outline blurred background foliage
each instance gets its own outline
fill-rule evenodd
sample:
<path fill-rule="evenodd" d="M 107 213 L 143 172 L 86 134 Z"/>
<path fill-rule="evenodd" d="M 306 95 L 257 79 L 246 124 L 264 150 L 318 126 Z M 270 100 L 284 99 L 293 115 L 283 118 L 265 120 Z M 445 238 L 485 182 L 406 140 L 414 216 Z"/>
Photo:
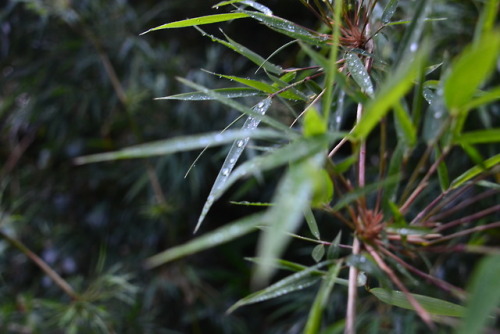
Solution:
<path fill-rule="evenodd" d="M 75 299 L 64 293 L 51 278 L 4 238 L 0 243 L 0 332 L 8 333 L 254 333 L 259 330 L 271 333 L 296 333 L 301 331 L 315 291 L 298 293 L 261 305 L 254 305 L 230 315 L 224 314 L 228 307 L 249 292 L 249 266 L 240 259 L 253 255 L 254 235 L 152 271 L 143 270 L 144 258 L 191 238 L 199 212 L 226 151 L 219 149 L 209 149 L 185 179 L 185 173 L 199 152 L 178 154 L 162 158 L 114 162 L 77 167 L 71 162 L 75 157 L 170 137 L 222 129 L 237 115 L 218 103 L 157 101 L 153 98 L 188 91 L 176 82 L 175 77 L 182 76 L 211 88 L 220 87 L 220 80 L 199 70 L 243 76 L 256 70 L 242 58 L 211 42 L 194 29 L 164 32 L 139 37 L 139 33 L 163 23 L 212 13 L 208 1 L 58 0 L 8 0 L 0 4 L 0 131 L 0 230 L 12 239 L 20 241 L 66 280 L 79 296 Z M 444 14 L 454 20 L 432 22 L 436 37 L 434 53 L 452 56 L 471 40 L 480 1 L 449 1 L 434 6 L 436 18 Z M 265 57 L 287 41 L 251 20 L 222 26 L 230 36 Z M 313 27 L 316 19 L 297 2 L 271 0 L 266 2 L 277 15 Z M 248 212 L 221 199 L 214 207 L 203 228 L 212 229 Z M 272 175 L 266 175 L 266 186 L 239 188 L 247 200 L 266 200 L 272 188 Z M 274 61 L 285 65 L 301 61 L 296 47 L 282 53 Z M 395 310 L 389 317 L 402 329 L 415 315 Z M 296 241 L 291 256 L 309 258 L 310 249 Z M 380 317 L 376 323 L 361 319 L 378 331 L 387 319 Z M 413 1 L 402 1 L 397 15 L 403 16 Z M 218 27 L 206 27 L 208 33 L 218 33 Z"/>

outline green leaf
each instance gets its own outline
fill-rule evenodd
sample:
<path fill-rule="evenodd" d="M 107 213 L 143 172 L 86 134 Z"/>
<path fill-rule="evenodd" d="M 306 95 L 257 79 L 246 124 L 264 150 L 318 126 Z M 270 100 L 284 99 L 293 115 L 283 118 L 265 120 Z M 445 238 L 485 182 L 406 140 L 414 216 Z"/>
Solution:
<path fill-rule="evenodd" d="M 487 143 L 491 143 L 500 142 L 500 128 L 491 129 L 474 131 L 473 131 L 460 134 L 458 138 L 455 139 L 455 142 L 459 144 L 472 144 Z"/>
<path fill-rule="evenodd" d="M 266 212 L 265 221 L 270 227 L 263 231 L 259 240 L 258 251 L 258 256 L 262 258 L 263 262 L 258 265 L 255 272 L 254 281 L 259 285 L 268 280 L 274 272 L 273 265 L 284 249 L 290 238 L 286 233 L 292 233 L 298 228 L 302 218 L 304 210 L 309 206 L 313 188 L 313 178 L 322 164 L 324 159 L 324 153 L 319 153 L 309 158 L 292 164 L 287 172 L 282 179 L 273 197 L 273 203 L 276 204 Z"/>
<path fill-rule="evenodd" d="M 404 62 L 398 68 L 393 75 L 389 75 L 384 83 L 373 99 L 368 102 L 362 117 L 351 133 L 352 138 L 359 140 L 364 140 L 372 130 L 387 113 L 406 93 L 413 86 L 413 81 L 417 76 L 422 67 L 428 48 L 423 46 L 417 53 L 413 61 Z"/>
<path fill-rule="evenodd" d="M 306 210 L 304 215 L 308 226 L 311 233 L 316 239 L 320 240 L 320 233 L 316 220 L 312 211 L 310 208 L 306 209 Z"/>
<path fill-rule="evenodd" d="M 236 52 L 245 57 L 260 67 L 264 68 L 267 71 L 279 75 L 283 72 L 282 68 L 269 62 L 268 60 L 231 39 L 225 34 L 224 35 L 228 41 L 225 41 L 207 33 L 198 27 L 194 27 L 204 36 L 209 37 L 213 41 L 221 44 Z"/>
<path fill-rule="evenodd" d="M 345 56 L 347 66 L 352 77 L 361 88 L 363 92 L 369 96 L 373 98 L 374 92 L 373 84 L 370 77 L 364 65 L 359 58 L 354 52 L 347 52 Z"/>
<path fill-rule="evenodd" d="M 431 314 L 436 315 L 459 317 L 463 317 L 465 309 L 464 307 L 447 301 L 413 293 L 411 295 L 415 298 L 424 309 Z M 390 291 L 380 288 L 373 288 L 368 291 L 383 302 L 395 306 L 407 309 L 414 310 L 414 308 L 408 300 L 404 293 L 400 291 Z M 471 334 L 475 332 L 467 332 Z"/>
<path fill-rule="evenodd" d="M 479 87 L 493 72 L 497 60 L 499 55 L 500 45 L 500 32 L 497 31 L 492 33 L 486 34 L 480 40 L 463 51 L 452 65 L 450 70 L 446 77 L 444 84 L 444 96 L 445 102 L 452 115 L 456 115 L 465 110 L 465 106 L 469 103 Z"/>
<path fill-rule="evenodd" d="M 336 280 L 341 269 L 342 261 L 340 260 L 334 265 L 336 266 L 331 266 L 323 280 L 314 302 L 310 310 L 307 322 L 305 327 L 304 334 L 314 334 L 318 333 L 321 325 L 322 314 L 328 302 L 329 298 L 334 286 Z"/>
<path fill-rule="evenodd" d="M 241 12 L 239 13 L 234 13 L 218 14 L 205 16 L 189 19 L 173 22 L 166 24 L 161 25 L 150 29 L 140 34 L 143 35 L 149 32 L 158 30 L 176 28 L 180 28 L 187 27 L 196 26 L 215 23 L 228 21 L 236 19 L 244 18 L 249 17 L 249 15 Z"/>
<path fill-rule="evenodd" d="M 448 169 L 444 161 L 441 161 L 438 165 L 437 171 L 441 189 L 444 193 L 449 187 L 450 183 L 449 178 Z M 440 157 L 441 155 L 441 152 L 438 146 L 436 145 L 434 150 L 436 162 Z"/>
<path fill-rule="evenodd" d="M 83 164 L 122 159 L 143 158 L 153 156 L 165 155 L 185 151 L 203 148 L 210 146 L 222 145 L 235 140 L 248 137 L 257 138 L 279 138 L 279 133 L 268 130 L 227 130 L 229 131 L 189 136 L 157 141 L 150 143 L 132 146 L 117 151 L 90 155 L 76 158 L 74 164 Z"/>
<path fill-rule="evenodd" d="M 250 88 L 222 88 L 220 89 L 214 89 L 213 91 L 227 98 L 237 98 L 264 95 L 257 90 Z M 215 98 L 210 96 L 205 93 L 201 92 L 190 92 L 163 97 L 155 98 L 155 100 L 178 100 L 197 101 L 216 100 Z"/>
<path fill-rule="evenodd" d="M 497 22 L 497 18 L 499 11 L 500 4 L 500 0 L 485 0 L 486 4 L 484 5 L 484 9 L 481 14 L 481 16 L 477 23 L 475 31 L 474 40 L 479 41 L 484 34 L 488 34 L 494 29 Z"/>
<path fill-rule="evenodd" d="M 225 225 L 200 237 L 194 239 L 180 245 L 166 250 L 147 259 L 145 266 L 148 268 L 152 268 L 157 267 L 171 261 L 199 252 L 219 245 L 231 241 L 255 230 L 258 224 L 262 223 L 263 213 L 258 213 L 238 220 L 234 222 Z"/>
<path fill-rule="evenodd" d="M 496 87 L 486 92 L 482 92 L 474 97 L 464 106 L 464 110 L 469 110 L 477 108 L 483 105 L 491 103 L 495 101 L 500 100 L 500 87 Z"/>
<path fill-rule="evenodd" d="M 459 187 L 468 181 L 472 179 L 478 175 L 491 168 L 500 164 L 500 154 L 498 154 L 488 159 L 483 162 L 482 166 L 475 166 L 470 169 L 456 178 L 451 184 L 451 189 L 455 189 Z"/>
<path fill-rule="evenodd" d="M 500 255 L 490 256 L 482 260 L 476 268 L 472 276 L 468 290 L 470 292 L 470 296 L 467 301 L 467 305 L 463 321 L 457 333 L 460 334 L 479 333 L 483 332 L 484 327 L 492 323 L 490 316 L 500 304 L 500 284 L 497 283 L 500 276 Z"/>
<path fill-rule="evenodd" d="M 403 107 L 401 103 L 394 103 L 394 116 L 398 137 L 401 138 L 406 147 L 412 147 L 416 144 L 417 140 L 417 131 L 410 116 L 407 112 Z"/>
<path fill-rule="evenodd" d="M 192 88 L 204 93 L 218 101 L 224 104 L 249 116 L 251 116 L 262 121 L 263 122 L 282 131 L 283 135 L 287 134 L 293 137 L 297 137 L 297 134 L 287 126 L 265 115 L 263 115 L 240 103 L 232 99 L 226 97 L 214 91 L 185 79 L 181 78 L 177 78 L 180 82 Z"/>
<path fill-rule="evenodd" d="M 214 73 L 208 72 L 221 78 L 225 78 L 229 80 L 238 82 L 245 85 L 253 88 L 265 93 L 271 94 L 276 92 L 281 89 L 263 82 L 246 78 L 236 77 L 238 76 L 225 75 Z M 296 94 L 291 91 L 287 90 L 277 95 L 287 99 L 298 100 L 304 100 L 304 98 Z"/>
<path fill-rule="evenodd" d="M 327 125 L 326 123 L 319 113 L 314 107 L 315 106 L 310 106 L 305 115 L 304 120 L 304 137 L 308 137 L 325 134 L 327 131 Z"/>
<path fill-rule="evenodd" d="M 324 137 L 316 137 L 308 139 L 301 138 L 268 154 L 257 157 L 244 163 L 235 169 L 230 175 L 226 182 L 213 194 L 215 201 L 232 185 L 241 178 L 246 177 L 253 174 L 257 174 L 286 164 L 293 163 L 306 157 L 319 152 L 324 149 L 326 136 Z"/>
<path fill-rule="evenodd" d="M 320 208 L 332 201 L 334 193 L 334 186 L 332 181 L 328 173 L 325 169 L 321 169 L 314 175 L 313 184 L 313 191 L 311 203 L 311 206 L 315 208 Z"/>
<path fill-rule="evenodd" d="M 332 260 L 337 258 L 340 252 L 340 247 L 339 247 L 342 234 L 342 231 L 340 230 L 334 239 L 331 244 L 328 248 L 327 253 L 327 258 L 328 260 Z"/>
<path fill-rule="evenodd" d="M 398 4 L 398 0 L 390 0 L 385 7 L 383 12 L 381 20 L 383 21 L 381 22 L 385 24 L 389 23 L 397 8 Z"/>
<path fill-rule="evenodd" d="M 325 246 L 322 244 L 318 244 L 313 248 L 311 256 L 315 262 L 320 262 L 324 256 L 325 254 Z"/>
<path fill-rule="evenodd" d="M 225 1 L 215 4 L 217 5 L 212 6 L 212 8 L 216 8 L 236 3 L 240 3 L 254 8 L 267 15 L 272 15 L 272 11 L 267 7 L 261 4 L 254 1 L 248 0 L 232 0 L 230 1 Z"/>
<path fill-rule="evenodd" d="M 328 39 L 323 36 L 317 35 L 306 29 L 298 25 L 291 21 L 275 16 L 268 15 L 252 11 L 248 11 L 242 10 L 240 12 L 249 16 L 261 22 L 268 27 L 292 38 L 300 40 L 311 44 L 318 45 L 322 44 Z"/>
<path fill-rule="evenodd" d="M 284 295 L 310 286 L 319 280 L 319 276 L 315 274 L 320 268 L 331 262 L 329 261 L 325 261 L 298 272 L 278 281 L 266 288 L 251 294 L 235 303 L 226 313 L 230 313 L 242 306 L 259 302 Z M 256 263 L 261 263 L 261 259 Z"/>
<path fill-rule="evenodd" d="M 247 137 L 234 141 L 215 180 L 205 203 L 195 228 L 195 232 L 197 231 L 215 200 L 215 194 L 219 193 L 219 189 L 223 188 L 229 177 L 233 169 L 247 145 L 251 137 Z M 264 115 L 270 107 L 272 103 L 272 99 L 268 97 L 257 104 L 251 109 L 260 115 Z M 242 130 L 255 131 L 260 123 L 260 120 L 250 116 L 246 120 L 242 127 Z"/>

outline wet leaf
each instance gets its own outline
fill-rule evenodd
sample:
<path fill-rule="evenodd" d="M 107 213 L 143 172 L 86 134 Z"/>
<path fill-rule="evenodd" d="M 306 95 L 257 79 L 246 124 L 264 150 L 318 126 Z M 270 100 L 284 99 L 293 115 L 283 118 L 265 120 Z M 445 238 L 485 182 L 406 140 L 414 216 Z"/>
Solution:
<path fill-rule="evenodd" d="M 183 257 L 208 249 L 233 240 L 251 232 L 256 230 L 257 225 L 262 223 L 263 213 L 258 213 L 235 221 L 199 237 L 175 247 L 166 250 L 147 259 L 145 266 L 148 268 L 153 268 Z"/>
<path fill-rule="evenodd" d="M 175 28 L 180 28 L 187 27 L 196 26 L 215 23 L 228 21 L 236 19 L 244 18 L 249 17 L 249 15 L 241 12 L 239 13 L 234 13 L 218 14 L 205 16 L 189 19 L 173 22 L 161 25 L 150 29 L 140 34 L 143 35 L 152 31 Z"/>
<path fill-rule="evenodd" d="M 450 188 L 455 189 L 462 185 L 466 182 L 470 180 L 484 172 L 484 171 L 494 167 L 495 166 L 500 165 L 500 154 L 498 154 L 486 160 L 485 160 L 481 166 L 477 165 L 473 167 L 452 181 Z"/>
<path fill-rule="evenodd" d="M 75 158 L 75 164 L 83 164 L 114 160 L 140 158 L 163 155 L 203 148 L 207 146 L 215 146 L 222 145 L 235 140 L 249 137 L 258 138 L 277 138 L 282 135 L 276 132 L 268 130 L 251 131 L 247 130 L 229 130 L 222 133 L 212 133 L 200 135 L 189 136 L 157 141 L 155 142 L 133 146 L 116 151 L 96 154 Z"/>
<path fill-rule="evenodd" d="M 347 52 L 345 56 L 347 66 L 351 75 L 356 82 L 361 88 L 363 92 L 369 96 L 373 98 L 374 92 L 373 84 L 370 77 L 364 65 L 356 54 L 352 52 Z"/>
<path fill-rule="evenodd" d="M 198 230 L 215 200 L 215 196 L 228 180 L 229 176 L 249 141 L 251 137 L 247 137 L 236 140 L 232 145 L 227 156 L 226 157 L 208 196 L 201 213 L 195 228 L 195 232 Z M 260 115 L 264 115 L 270 107 L 272 103 L 272 98 L 266 98 L 253 107 L 253 111 Z M 260 122 L 260 120 L 251 116 L 249 116 L 243 125 L 242 130 L 251 132 L 257 129 Z"/>
<path fill-rule="evenodd" d="M 325 254 L 325 248 L 323 244 L 318 244 L 320 245 L 317 245 L 313 248 L 311 256 L 315 262 L 320 262 L 324 256 Z"/>
<path fill-rule="evenodd" d="M 398 4 L 398 0 L 390 0 L 385 7 L 381 19 L 384 24 L 389 23 L 397 8 Z"/>
<path fill-rule="evenodd" d="M 415 298 L 424 309 L 431 314 L 438 315 L 458 317 L 463 317 L 465 308 L 462 306 L 443 300 L 412 293 L 411 295 Z M 407 309 L 414 310 L 414 308 L 408 300 L 403 292 L 394 290 L 391 291 L 380 288 L 373 288 L 368 291 L 383 302 L 395 306 Z M 467 333 L 473 333 L 472 331 Z"/>
<path fill-rule="evenodd" d="M 214 89 L 213 91 L 227 98 L 237 98 L 263 95 L 263 93 L 255 89 L 249 88 L 222 88 L 220 89 Z M 155 98 L 155 100 L 177 100 L 198 101 L 215 100 L 217 99 L 202 92 L 191 92 L 187 93 L 178 94 L 164 97 Z"/>

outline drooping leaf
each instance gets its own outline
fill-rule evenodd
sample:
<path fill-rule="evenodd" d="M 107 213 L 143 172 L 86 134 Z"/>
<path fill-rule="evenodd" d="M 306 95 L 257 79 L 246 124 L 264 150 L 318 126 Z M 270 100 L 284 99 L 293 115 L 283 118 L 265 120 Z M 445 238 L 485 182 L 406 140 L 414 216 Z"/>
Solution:
<path fill-rule="evenodd" d="M 436 315 L 459 317 L 463 317 L 465 309 L 464 307 L 447 301 L 413 293 L 411 295 L 415 298 L 424 309 L 431 314 Z M 373 288 L 368 291 L 383 302 L 395 306 L 407 309 L 414 310 L 413 305 L 408 300 L 404 293 L 400 291 L 390 291 L 380 288 Z"/>
<path fill-rule="evenodd" d="M 245 217 L 234 222 L 225 225 L 204 235 L 182 244 L 166 250 L 147 259 L 145 266 L 148 268 L 152 268 L 157 267 L 171 261 L 199 252 L 219 245 L 233 240 L 251 232 L 256 230 L 257 225 L 262 223 L 263 213 L 258 213 L 253 215 Z"/>
<path fill-rule="evenodd" d="M 249 17 L 249 15 L 241 12 L 237 13 L 232 13 L 218 14 L 205 16 L 189 19 L 173 22 L 161 25 L 150 29 L 140 34 L 143 35 L 152 31 L 175 28 L 180 28 L 187 27 L 196 26 L 215 23 L 228 21 L 236 19 L 244 18 Z"/>
<path fill-rule="evenodd" d="M 75 164 L 83 164 L 114 160 L 140 158 L 163 155 L 203 148 L 207 146 L 211 146 L 222 145 L 235 140 L 249 137 L 256 138 L 278 138 L 279 134 L 273 131 L 267 130 L 250 131 L 248 130 L 229 130 L 222 133 L 213 133 L 189 136 L 157 141 L 151 143 L 136 145 L 116 151 L 96 154 L 75 158 Z"/>
<path fill-rule="evenodd" d="M 251 137 L 246 137 L 235 141 L 232 145 L 218 174 L 205 203 L 195 228 L 195 232 L 197 231 L 215 200 L 215 196 L 228 180 L 229 176 L 249 141 Z M 261 115 L 264 115 L 270 107 L 272 103 L 272 98 L 266 98 L 253 107 L 253 111 Z M 251 131 L 256 130 L 260 122 L 260 120 L 251 116 L 249 116 L 243 125 L 242 130 Z"/>
<path fill-rule="evenodd" d="M 407 147 L 411 148 L 416 144 L 417 140 L 417 131 L 411 118 L 400 102 L 394 104 L 394 117 L 398 136 L 405 145 Z"/>
<path fill-rule="evenodd" d="M 320 232 L 318 227 L 317 222 L 311 209 L 309 208 L 305 210 L 305 212 L 304 216 L 308 226 L 311 233 L 316 239 L 320 240 Z"/>

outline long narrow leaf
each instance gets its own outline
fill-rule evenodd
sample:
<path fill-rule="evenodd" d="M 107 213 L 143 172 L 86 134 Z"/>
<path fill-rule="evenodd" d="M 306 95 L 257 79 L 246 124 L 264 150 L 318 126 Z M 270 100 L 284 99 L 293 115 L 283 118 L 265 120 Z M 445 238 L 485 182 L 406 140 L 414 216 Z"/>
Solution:
<path fill-rule="evenodd" d="M 174 260 L 202 251 L 236 239 L 255 230 L 258 224 L 261 224 L 263 215 L 261 212 L 241 219 L 223 226 L 202 236 L 180 245 L 166 250 L 147 259 L 145 266 L 148 268 L 153 268 Z"/>
<path fill-rule="evenodd" d="M 328 272 L 324 278 L 320 288 L 317 294 L 314 302 L 310 310 L 308 318 L 304 332 L 306 334 L 315 334 L 319 332 L 320 327 L 321 323 L 322 313 L 327 303 L 334 286 L 336 278 L 338 277 L 342 263 L 342 261 L 337 261 L 336 265 L 331 267 Z"/>
<path fill-rule="evenodd" d="M 405 62 L 398 68 L 394 74 L 389 76 L 376 95 L 374 99 L 370 100 L 366 106 L 363 116 L 353 130 L 352 135 L 353 139 L 361 140 L 365 139 L 371 131 L 387 113 L 393 105 L 397 103 L 406 93 L 409 90 L 422 67 L 428 48 L 423 46 L 417 53 L 414 60 L 410 62 Z"/>
<path fill-rule="evenodd" d="M 450 188 L 454 190 L 466 182 L 472 179 L 487 170 L 495 166 L 500 165 L 500 154 L 498 154 L 486 160 L 485 160 L 481 166 L 476 165 L 467 171 L 456 178 L 451 184 Z"/>
<path fill-rule="evenodd" d="M 417 294 L 411 294 L 425 310 L 431 314 L 438 315 L 458 317 L 462 317 L 464 315 L 465 307 L 443 300 L 421 295 Z M 413 305 L 408 300 L 405 294 L 400 291 L 390 291 L 380 288 L 373 288 L 368 291 L 383 302 L 395 306 L 407 309 L 414 310 Z M 467 332 L 471 334 L 475 332 Z"/>
<path fill-rule="evenodd" d="M 264 129 L 256 131 L 242 130 L 229 130 L 222 133 L 213 133 L 182 137 L 158 141 L 150 143 L 133 146 L 116 151 L 97 154 L 75 158 L 75 164 L 83 164 L 122 159 L 142 158 L 169 154 L 203 148 L 207 146 L 213 146 L 225 144 L 239 139 L 251 137 L 254 138 L 276 138 L 282 136 L 276 132 Z"/>
<path fill-rule="evenodd" d="M 250 16 L 244 13 L 239 13 L 234 13 L 218 14 L 205 16 L 189 19 L 173 22 L 166 24 L 161 25 L 150 29 L 140 34 L 143 35 L 152 31 L 175 28 L 180 28 L 187 27 L 196 26 L 215 23 L 228 21 L 236 19 L 245 18 Z"/>
<path fill-rule="evenodd" d="M 500 306 L 500 286 L 498 283 L 498 277 L 500 277 L 500 255 L 488 257 L 482 260 L 474 272 L 469 289 L 470 297 L 467 302 L 467 306 L 464 319 L 462 325 L 457 333 L 460 334 L 479 333 L 483 332 L 483 328 L 487 325 L 490 315 L 496 307 Z"/>
<path fill-rule="evenodd" d="M 215 200 L 215 195 L 223 186 L 228 180 L 229 176 L 249 141 L 250 137 L 239 139 L 234 142 L 230 149 L 214 183 L 203 208 L 197 224 L 195 228 L 195 232 L 197 231 Z M 252 110 L 259 114 L 264 115 L 270 107 L 272 102 L 271 98 L 266 98 L 258 103 Z M 249 116 L 243 125 L 242 130 L 253 131 L 258 127 L 260 120 L 251 116 Z"/>
<path fill-rule="evenodd" d="M 213 91 L 227 98 L 237 98 L 255 96 L 264 95 L 263 93 L 255 89 L 244 87 L 246 88 L 228 88 L 214 89 Z M 197 101 L 216 100 L 214 97 L 210 96 L 205 93 L 201 92 L 189 92 L 185 93 L 156 98 L 154 100 L 176 100 L 193 101 Z"/>

